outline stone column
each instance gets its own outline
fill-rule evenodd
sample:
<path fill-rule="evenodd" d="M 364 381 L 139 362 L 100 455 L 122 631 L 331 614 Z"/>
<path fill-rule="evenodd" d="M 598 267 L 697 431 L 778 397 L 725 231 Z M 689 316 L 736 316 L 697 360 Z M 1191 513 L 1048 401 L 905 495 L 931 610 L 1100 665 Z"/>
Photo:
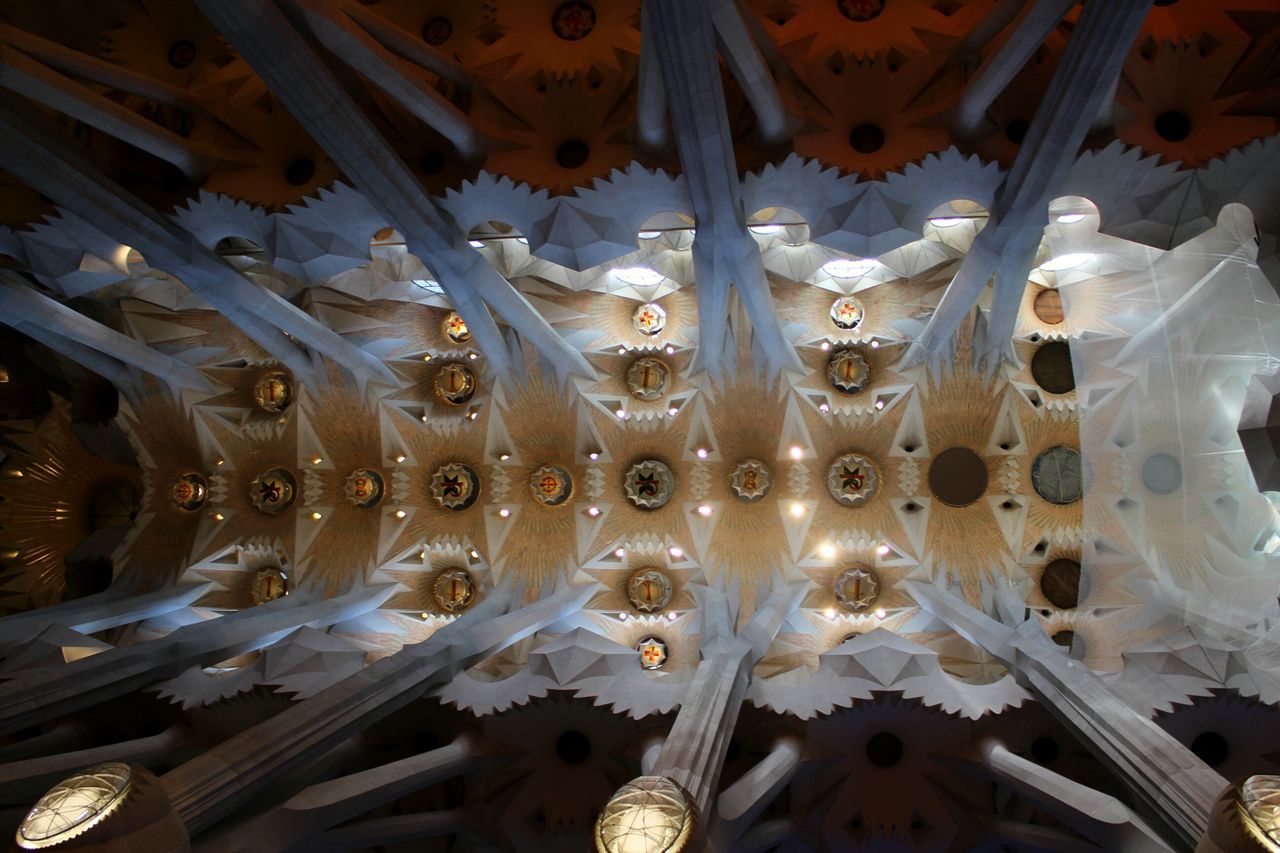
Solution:
<path fill-rule="evenodd" d="M 251 281 L 210 250 L 198 244 L 188 233 L 102 174 L 77 148 L 50 129 L 42 117 L 8 97 L 0 96 L 0 156 L 11 173 L 94 227 L 142 253 L 151 266 L 171 272 L 267 352 L 288 366 L 297 376 L 305 378 L 317 372 L 308 348 L 330 359 L 359 378 L 395 384 L 398 380 L 379 358 L 359 348 L 287 300 Z"/>
<path fill-rule="evenodd" d="M 788 783 L 802 764 L 805 740 L 796 734 L 785 734 L 778 738 L 769 754 L 719 796 L 710 833 L 715 850 L 737 849 L 736 842 L 745 834 L 768 805 Z"/>
<path fill-rule="evenodd" d="M 114 586 L 102 592 L 52 606 L 19 613 L 0 618 L 0 655 L 6 654 L 12 649 L 52 625 L 57 625 L 88 634 L 156 617 L 189 606 L 212 587 L 212 582 L 171 586 L 138 595 Z"/>
<path fill-rule="evenodd" d="M 75 360 L 81 348 L 89 348 L 112 360 L 136 368 L 165 382 L 172 388 L 190 388 L 198 390 L 211 390 L 212 386 L 197 368 L 160 352 L 133 338 L 116 331 L 35 290 L 14 273 L 0 269 L 0 321 Z M 68 351 L 67 342 L 75 343 L 77 347 Z"/>
<path fill-rule="evenodd" d="M 707 815 L 716 789 L 725 756 L 750 679 L 751 671 L 798 602 L 803 590 L 802 584 L 777 589 L 757 610 L 742 633 L 735 636 L 732 632 L 729 606 L 723 592 L 705 590 L 699 603 L 704 622 L 701 651 L 702 659 L 653 768 L 652 775 L 665 777 L 675 782 L 689 795 L 700 814 Z"/>
<path fill-rule="evenodd" d="M 0 687 L 0 733 L 11 733 L 53 717 L 67 714 L 178 675 L 191 666 L 213 664 L 269 645 L 300 626 L 322 627 L 346 621 L 377 608 L 393 594 L 395 584 L 363 588 L 332 599 L 313 600 L 303 591 L 255 607 L 184 626 L 161 638 L 114 648 L 73 662 L 21 673 Z"/>
<path fill-rule="evenodd" d="M 770 373 L 801 368 L 797 354 L 783 333 L 776 314 L 758 246 L 746 227 L 746 220 L 716 51 L 715 25 L 709 0 L 645 0 L 642 13 L 659 61 L 681 163 L 698 225 L 692 252 L 697 280 L 700 338 L 694 367 L 718 375 L 727 362 L 729 290 L 732 284 L 745 307 Z"/>
<path fill-rule="evenodd" d="M 952 592 L 931 585 L 907 581 L 905 586 L 925 610 L 1004 663 L 1085 746 L 1121 779 L 1150 814 L 1154 829 L 1178 849 L 1193 849 L 1208 825 L 1211 807 L 1228 782 L 1147 717 L 1127 706 L 1098 676 L 1051 641 L 1035 621 L 1022 621 L 1014 628 L 978 611 Z M 1001 592 L 1000 606 L 1007 622 L 1026 610 L 1019 596 L 1007 588 Z"/>
<path fill-rule="evenodd" d="M 481 255 L 467 245 L 466 237 L 438 207 L 313 49 L 276 6 L 266 0 L 196 0 L 198 6 L 291 113 L 373 205 L 405 236 L 407 249 L 427 264 L 496 371 L 519 371 L 489 309 L 500 315 L 544 356 L 560 375 L 571 373 L 591 377 L 596 373 L 579 350 L 569 345 L 533 307 Z"/>
<path fill-rule="evenodd" d="M 161 777 L 177 812 L 193 836 L 250 801 L 269 784 L 427 692 L 482 659 L 577 611 L 594 592 L 596 584 L 565 588 L 541 600 L 504 614 L 512 593 L 507 589 L 497 589 L 457 620 L 440 629 L 426 641 L 406 647 L 234 737 Z"/>
<path fill-rule="evenodd" d="M 0 764 L 0 796 L 7 802 L 34 800 L 59 781 L 84 768 L 107 762 L 137 763 L 145 765 L 155 762 L 167 763 L 185 747 L 193 746 L 184 730 L 177 725 L 155 735 L 83 749 L 19 761 Z"/>

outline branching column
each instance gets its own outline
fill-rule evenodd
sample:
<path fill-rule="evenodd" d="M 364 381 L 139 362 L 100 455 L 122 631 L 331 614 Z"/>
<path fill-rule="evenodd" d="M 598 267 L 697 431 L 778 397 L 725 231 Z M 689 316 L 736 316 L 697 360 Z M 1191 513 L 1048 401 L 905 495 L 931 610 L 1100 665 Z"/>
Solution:
<path fill-rule="evenodd" d="M 1168 733 L 1124 703 L 1095 673 L 1071 658 L 1047 637 L 1035 621 L 1022 621 L 1016 629 L 985 615 L 951 592 L 927 584 L 906 582 L 910 592 L 926 610 L 1009 667 L 1102 763 L 1118 775 L 1157 821 L 1156 830 L 1180 849 L 1192 849 L 1207 829 L 1211 806 L 1228 783 Z M 1020 602 L 1007 602 L 1004 609 L 1012 615 Z"/>

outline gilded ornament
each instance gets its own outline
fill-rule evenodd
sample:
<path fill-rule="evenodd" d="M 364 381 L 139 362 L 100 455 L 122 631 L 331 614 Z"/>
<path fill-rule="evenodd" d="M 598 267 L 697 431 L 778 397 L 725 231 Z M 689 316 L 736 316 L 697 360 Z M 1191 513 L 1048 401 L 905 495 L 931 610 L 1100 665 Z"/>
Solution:
<path fill-rule="evenodd" d="M 369 468 L 358 468 L 351 472 L 346 479 L 343 488 L 344 497 L 355 506 L 361 508 L 367 508 L 372 507 L 379 503 L 384 493 L 384 481 L 379 473 Z"/>
<path fill-rule="evenodd" d="M 20 823 L 15 840 L 19 847 L 25 849 L 40 849 L 56 846 L 79 836 L 103 821 L 119 808 L 131 791 L 133 774 L 129 765 L 121 763 L 106 763 L 89 768 L 57 784 L 41 797 Z"/>
<path fill-rule="evenodd" d="M 448 509 L 458 511 L 465 510 L 474 504 L 478 497 L 480 489 L 479 478 L 473 469 L 461 463 L 449 463 L 438 469 L 432 477 L 431 484 L 432 497 L 442 506 Z"/>
<path fill-rule="evenodd" d="M 442 330 L 448 339 L 454 343 L 465 343 L 471 340 L 471 334 L 463 318 L 456 311 L 448 313 L 442 322 Z"/>
<path fill-rule="evenodd" d="M 845 349 L 833 353 L 829 358 L 826 370 L 827 378 L 832 387 L 843 394 L 856 394 L 866 387 L 870 372 L 868 364 L 862 354 L 855 350 Z"/>
<path fill-rule="evenodd" d="M 251 593 L 255 603 L 260 605 L 282 597 L 288 595 L 290 587 L 287 574 L 277 567 L 267 567 L 259 570 L 255 575 Z"/>
<path fill-rule="evenodd" d="M 171 498 L 174 504 L 179 508 L 186 511 L 194 511 L 200 508 L 204 503 L 208 494 L 207 482 L 203 476 L 197 473 L 184 473 L 176 479 L 171 489 Z"/>
<path fill-rule="evenodd" d="M 1246 779 L 1240 786 L 1238 806 L 1242 822 L 1250 834 L 1267 850 L 1280 853 L 1280 775 L 1254 775 Z"/>
<path fill-rule="evenodd" d="M 836 327 L 843 330 L 856 330 L 861 324 L 865 316 L 865 311 L 861 301 L 851 296 L 837 298 L 830 308 L 830 318 Z"/>
<path fill-rule="evenodd" d="M 659 612 L 669 604 L 672 592 L 671 582 L 663 571 L 655 567 L 647 567 L 639 570 L 630 577 L 627 586 L 627 594 L 631 604 L 638 611 L 644 613 Z"/>
<path fill-rule="evenodd" d="M 771 486 L 771 474 L 768 468 L 759 460 L 749 459 L 737 464 L 731 476 L 731 486 L 737 497 L 745 501 L 755 501 L 764 497 L 768 492 Z"/>
<path fill-rule="evenodd" d="M 656 509 L 666 505 L 674 494 L 675 482 L 675 475 L 666 464 L 657 460 L 649 459 L 634 463 L 626 473 L 624 481 L 624 489 L 628 498 L 634 505 L 643 509 Z"/>
<path fill-rule="evenodd" d="M 636 647 L 640 655 L 640 662 L 643 669 L 650 670 L 658 670 L 664 666 L 668 658 L 668 650 L 666 642 L 657 637 L 649 636 L 640 640 Z"/>
<path fill-rule="evenodd" d="M 641 776 L 619 788 L 602 809 L 595 826 L 595 844 L 597 853 L 677 853 L 684 849 L 692 832 L 694 817 L 693 807 L 689 798 L 680 786 L 668 778 L 659 776 Z"/>
<path fill-rule="evenodd" d="M 834 585 L 834 593 L 841 607 L 850 612 L 862 612 L 872 608 L 878 597 L 879 581 L 874 571 L 864 567 L 845 569 L 836 579 Z"/>
<path fill-rule="evenodd" d="M 275 414 L 283 413 L 293 400 L 293 385 L 287 375 L 277 370 L 263 374 L 256 382 L 254 388 L 254 397 L 257 407 L 264 412 Z"/>
<path fill-rule="evenodd" d="M 433 380 L 434 389 L 438 398 L 447 404 L 454 406 L 463 405 L 472 399 L 476 389 L 476 380 L 472 371 L 464 365 L 456 362 L 448 362 L 441 365 Z"/>
<path fill-rule="evenodd" d="M 270 514 L 280 513 L 292 505 L 296 497 L 296 480 L 291 472 L 283 468 L 272 468 L 263 472 L 251 483 L 250 498 L 254 506 L 262 512 Z"/>
<path fill-rule="evenodd" d="M 829 468 L 827 482 L 830 493 L 835 500 L 846 506 L 854 507 L 866 503 L 877 491 L 879 484 L 878 473 L 873 463 L 866 457 L 857 453 L 848 453 L 836 459 Z"/>
<path fill-rule="evenodd" d="M 592 5 L 584 0 L 566 0 L 554 10 L 552 18 L 552 29 L 556 36 L 563 40 L 574 41 L 584 38 L 592 32 L 596 23 L 596 13 Z"/>
<path fill-rule="evenodd" d="M 471 575 L 463 569 L 447 569 L 438 574 L 432 586 L 433 596 L 439 608 L 448 613 L 455 613 L 466 609 L 474 599 L 475 585 Z"/>
<path fill-rule="evenodd" d="M 661 399 L 667 391 L 670 371 L 666 364 L 659 359 L 651 357 L 642 357 L 631 363 L 626 374 L 627 386 L 632 396 L 643 401 L 655 401 Z"/>
<path fill-rule="evenodd" d="M 637 307 L 633 313 L 632 320 L 634 328 L 641 334 L 650 337 L 659 335 L 664 329 L 667 317 L 665 310 L 656 303 L 646 303 Z"/>
<path fill-rule="evenodd" d="M 563 505 L 572 496 L 573 486 L 572 477 L 566 469 L 555 465 L 547 465 L 539 468 L 532 474 L 529 484 L 530 492 L 533 499 L 544 506 L 553 507 Z"/>

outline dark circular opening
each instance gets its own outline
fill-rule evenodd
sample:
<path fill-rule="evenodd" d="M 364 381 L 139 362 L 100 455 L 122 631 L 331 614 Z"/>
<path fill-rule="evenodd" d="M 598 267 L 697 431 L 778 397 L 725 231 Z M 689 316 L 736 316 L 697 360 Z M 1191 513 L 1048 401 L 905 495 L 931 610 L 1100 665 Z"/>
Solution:
<path fill-rule="evenodd" d="M 1229 747 L 1225 738 L 1217 732 L 1211 731 L 1199 733 L 1192 741 L 1190 748 L 1193 753 L 1210 767 L 1217 767 L 1226 761 L 1229 753 Z"/>
<path fill-rule="evenodd" d="M 589 758 L 592 750 L 591 743 L 583 733 L 575 730 L 569 730 L 564 732 L 558 737 L 555 748 L 558 757 L 565 762 L 572 765 L 581 764 Z"/>
<path fill-rule="evenodd" d="M 1007 139 L 1014 144 L 1018 145 L 1022 143 L 1029 129 L 1029 123 L 1023 119 L 1015 119 L 1006 124 L 1005 133 Z"/>
<path fill-rule="evenodd" d="M 590 152 L 589 147 L 583 142 L 579 140 L 569 140 L 560 145 L 555 154 L 558 165 L 565 169 L 576 169 L 582 166 L 587 162 Z"/>
<path fill-rule="evenodd" d="M 438 152 L 433 151 L 427 153 L 422 156 L 420 163 L 421 168 L 424 173 L 431 175 L 437 174 L 444 168 L 445 162 L 444 155 Z"/>
<path fill-rule="evenodd" d="M 1064 394 L 1074 390 L 1076 385 L 1072 365 L 1069 345 L 1062 341 L 1051 341 L 1040 346 L 1032 357 L 1031 366 L 1033 378 L 1042 389 L 1052 394 Z"/>
<path fill-rule="evenodd" d="M 901 758 L 903 754 L 903 744 L 897 736 L 886 732 L 881 732 L 874 735 L 868 740 L 866 748 L 866 755 L 869 761 L 875 766 L 885 768 L 895 765 Z"/>
<path fill-rule="evenodd" d="M 316 168 L 313 160 L 302 156 L 290 162 L 286 168 L 285 175 L 287 182 L 293 186 L 301 186 L 307 184 L 315 176 Z"/>
<path fill-rule="evenodd" d="M 1036 739 L 1031 745 L 1030 751 L 1033 761 L 1040 764 L 1047 764 L 1052 762 L 1057 759 L 1060 751 L 1058 743 L 1051 737 L 1043 736 Z"/>
<path fill-rule="evenodd" d="M 1168 141 L 1181 141 L 1187 138 L 1191 132 L 1191 122 L 1185 114 L 1177 111 L 1166 111 L 1157 116 L 1154 122 L 1155 130 L 1160 137 Z"/>
<path fill-rule="evenodd" d="M 932 460 L 928 475 L 928 482 L 931 492 L 944 504 L 955 507 L 969 506 L 983 496 L 988 484 L 988 474 L 986 464 L 978 454 L 969 448 L 955 447 L 945 450 Z"/>
<path fill-rule="evenodd" d="M 189 67 L 194 61 L 196 57 L 196 46 L 191 40 L 177 40 L 169 47 L 167 58 L 171 67 L 180 70 Z"/>
<path fill-rule="evenodd" d="M 1069 649 L 1075 640 L 1075 632 L 1071 630 L 1060 630 L 1051 636 L 1052 642 Z"/>
<path fill-rule="evenodd" d="M 452 25 L 450 19 L 446 17 L 436 16 L 428 19 L 423 25 L 421 32 L 423 40 L 430 45 L 437 46 L 445 43 L 452 36 Z"/>
<path fill-rule="evenodd" d="M 1052 561 L 1045 569 L 1040 580 L 1041 589 L 1047 600 L 1057 608 L 1068 609 L 1076 607 L 1080 599 L 1081 587 L 1081 565 L 1076 560 L 1062 558 Z"/>
<path fill-rule="evenodd" d="M 865 123 L 852 128 L 849 135 L 849 143 L 854 150 L 863 154 L 873 153 L 881 149 L 885 142 L 884 132 L 876 125 Z"/>
<path fill-rule="evenodd" d="M 1180 461 L 1175 457 L 1166 453 L 1157 453 L 1148 457 L 1143 464 L 1141 474 L 1144 485 L 1151 492 L 1158 495 L 1166 495 L 1177 491 L 1182 486 L 1182 471 Z"/>
<path fill-rule="evenodd" d="M 837 7 L 844 17 L 855 22 L 863 22 L 873 20 L 883 12 L 886 0 L 837 0 Z"/>
<path fill-rule="evenodd" d="M 596 23 L 596 14 L 592 5 L 582 0 L 569 0 L 557 7 L 553 13 L 551 24 L 556 36 L 567 41 L 575 41 L 584 38 L 592 32 Z"/>
<path fill-rule="evenodd" d="M 128 526 L 135 520 L 141 505 L 140 497 L 137 489 L 133 484 L 122 481 L 115 481 L 103 485 L 94 494 L 91 500 L 89 524 L 91 529 L 96 531 L 106 528 Z"/>

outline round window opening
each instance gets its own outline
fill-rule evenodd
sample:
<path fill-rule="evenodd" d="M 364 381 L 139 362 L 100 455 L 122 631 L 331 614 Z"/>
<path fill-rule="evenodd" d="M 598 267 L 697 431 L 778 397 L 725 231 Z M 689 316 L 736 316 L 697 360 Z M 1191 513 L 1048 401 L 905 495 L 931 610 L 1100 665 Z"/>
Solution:
<path fill-rule="evenodd" d="M 988 487 L 988 472 L 984 460 L 970 448 L 954 447 L 946 450 L 933 459 L 928 472 L 928 482 L 931 492 L 944 504 L 954 507 L 964 507 L 972 504 L 982 497 Z"/>

